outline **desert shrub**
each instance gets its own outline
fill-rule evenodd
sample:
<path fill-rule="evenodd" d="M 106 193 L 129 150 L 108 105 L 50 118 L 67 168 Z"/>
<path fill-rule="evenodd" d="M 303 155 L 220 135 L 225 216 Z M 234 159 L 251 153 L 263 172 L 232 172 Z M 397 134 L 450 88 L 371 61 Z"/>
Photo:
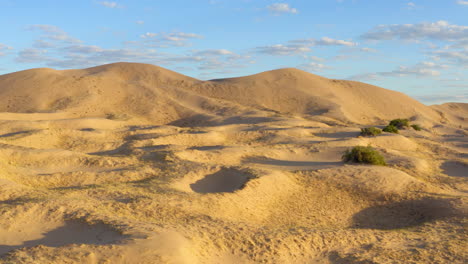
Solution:
<path fill-rule="evenodd" d="M 374 136 L 378 135 L 382 133 L 382 130 L 378 128 L 374 127 L 369 127 L 367 128 L 362 128 L 361 131 L 360 135 L 363 136 Z"/>
<path fill-rule="evenodd" d="M 393 125 L 389 125 L 383 128 L 384 133 L 385 132 L 394 133 L 398 134 L 399 132 L 399 131 L 397 127 Z"/>
<path fill-rule="evenodd" d="M 414 124 L 410 126 L 412 127 L 412 128 L 417 131 L 421 131 L 422 129 L 422 127 L 421 126 L 417 124 Z"/>
<path fill-rule="evenodd" d="M 376 150 L 374 149 L 370 146 L 365 147 L 363 146 L 355 146 L 350 150 L 346 150 L 342 157 L 343 162 L 348 162 L 365 163 L 375 165 L 380 165 L 385 166 L 386 164 L 384 157 Z"/>
<path fill-rule="evenodd" d="M 395 119 L 390 121 L 389 125 L 394 126 L 399 129 L 403 129 L 407 127 L 409 127 L 409 120 L 407 119 Z"/>

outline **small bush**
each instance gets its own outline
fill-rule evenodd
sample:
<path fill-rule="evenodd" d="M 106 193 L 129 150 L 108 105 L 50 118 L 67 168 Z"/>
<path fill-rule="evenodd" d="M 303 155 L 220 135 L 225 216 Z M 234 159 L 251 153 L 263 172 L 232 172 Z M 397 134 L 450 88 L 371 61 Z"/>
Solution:
<path fill-rule="evenodd" d="M 410 126 L 412 127 L 412 128 L 417 131 L 421 131 L 422 129 L 422 127 L 421 126 L 417 124 L 414 124 Z"/>
<path fill-rule="evenodd" d="M 398 128 L 396 126 L 392 125 L 389 125 L 385 127 L 384 126 L 383 131 L 386 132 L 398 134 L 399 132 Z"/>
<path fill-rule="evenodd" d="M 407 119 L 395 119 L 391 121 L 390 121 L 389 125 L 392 126 L 394 126 L 399 129 L 403 129 L 409 127 L 409 120 Z"/>
<path fill-rule="evenodd" d="M 376 150 L 374 149 L 370 146 L 365 147 L 363 146 L 355 146 L 350 150 L 346 150 L 346 151 L 342 157 L 343 162 L 348 162 L 365 163 L 375 165 L 380 165 L 385 166 L 386 164 L 384 157 Z"/>
<path fill-rule="evenodd" d="M 360 135 L 363 136 L 374 136 L 378 135 L 382 133 L 382 130 L 378 128 L 374 127 L 370 127 L 368 128 L 362 128 L 361 131 Z"/>

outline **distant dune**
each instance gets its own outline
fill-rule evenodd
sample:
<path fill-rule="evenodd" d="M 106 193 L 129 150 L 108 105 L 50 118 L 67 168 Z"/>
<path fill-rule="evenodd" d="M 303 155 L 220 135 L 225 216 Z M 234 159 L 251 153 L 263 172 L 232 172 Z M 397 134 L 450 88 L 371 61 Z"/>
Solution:
<path fill-rule="evenodd" d="M 250 111 L 263 111 L 298 116 L 308 119 L 313 119 L 319 116 L 329 118 L 338 122 L 362 124 L 383 123 L 387 120 L 403 116 L 415 119 L 421 119 L 438 122 L 441 117 L 436 111 L 401 93 L 358 82 L 328 79 L 293 68 L 275 70 L 244 77 L 206 81 L 197 80 L 157 66 L 133 63 L 116 63 L 80 70 L 67 70 L 59 71 L 41 68 L 12 73 L 0 76 L 0 111 L 21 113 L 34 112 L 52 112 L 65 111 L 83 117 L 99 117 L 103 116 L 147 119 L 162 125 L 180 120 L 186 123 L 201 122 L 221 122 L 232 116 L 242 115 Z"/>

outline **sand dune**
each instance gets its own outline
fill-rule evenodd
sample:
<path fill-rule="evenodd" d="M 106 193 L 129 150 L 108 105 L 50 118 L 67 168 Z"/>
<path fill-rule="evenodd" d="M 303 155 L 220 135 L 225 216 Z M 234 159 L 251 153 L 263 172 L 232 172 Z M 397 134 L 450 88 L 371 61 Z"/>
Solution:
<path fill-rule="evenodd" d="M 248 117 L 253 116 L 251 122 L 255 122 L 256 114 L 261 116 L 256 119 L 274 118 L 276 114 L 286 114 L 310 119 L 326 117 L 335 121 L 362 124 L 378 123 L 403 116 L 422 119 L 436 122 L 442 119 L 437 112 L 401 93 L 358 82 L 326 79 L 297 69 L 281 69 L 245 77 L 215 80 L 204 82 L 152 65 L 129 63 L 117 63 L 81 70 L 56 71 L 51 69 L 34 69 L 0 76 L 0 111 L 17 113 L 66 111 L 73 116 L 86 117 L 105 117 L 113 119 L 143 118 L 161 125 L 173 122 L 177 124 L 188 124 L 212 121 L 222 121 L 227 122 L 235 116 L 241 116 L 249 122 Z"/>
<path fill-rule="evenodd" d="M 403 94 L 363 83 L 329 79 L 294 69 L 281 69 L 238 78 L 201 81 L 152 65 L 129 63 L 117 63 L 80 70 L 33 69 L 0 76 L 0 263 L 331 263 L 466 263 L 466 241 L 468 154 L 468 104 L 450 103 L 434 106 L 426 106 Z M 342 162 L 341 156 L 346 149 L 357 145 L 372 146 L 383 154 L 389 165 L 385 167 Z M 404 128 L 399 134 L 384 133 L 376 137 L 360 137 L 360 128 L 372 125 L 380 127 L 395 118 L 407 118 L 423 127 L 422 132 Z"/>

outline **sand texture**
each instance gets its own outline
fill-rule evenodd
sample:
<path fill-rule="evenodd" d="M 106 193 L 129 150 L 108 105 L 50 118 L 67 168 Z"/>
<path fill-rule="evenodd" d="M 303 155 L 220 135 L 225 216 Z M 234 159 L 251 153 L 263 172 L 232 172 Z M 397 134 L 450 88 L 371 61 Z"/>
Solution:
<path fill-rule="evenodd" d="M 467 263 L 468 104 L 456 103 L 427 106 L 401 93 L 358 82 L 329 79 L 294 69 L 281 69 L 238 78 L 202 81 L 152 65 L 129 63 L 117 63 L 81 70 L 32 69 L 0 76 L 0 263 L 287 263 L 366 263 Z M 385 156 L 388 166 L 363 165 L 343 162 L 341 157 L 346 148 L 371 145 Z M 408 118 L 412 123 L 421 125 L 423 130 L 404 129 L 398 134 L 384 133 L 375 137 L 360 137 L 360 128 L 371 126 L 383 127 L 393 118 Z"/>

